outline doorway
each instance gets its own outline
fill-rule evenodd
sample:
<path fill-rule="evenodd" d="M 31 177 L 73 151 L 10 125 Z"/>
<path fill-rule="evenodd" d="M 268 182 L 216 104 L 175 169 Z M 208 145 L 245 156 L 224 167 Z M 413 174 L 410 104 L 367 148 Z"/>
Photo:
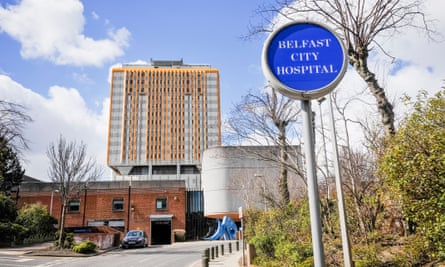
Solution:
<path fill-rule="evenodd" d="M 152 214 L 150 221 L 151 237 L 151 244 L 154 245 L 162 245 L 171 244 L 172 242 L 172 222 L 171 217 L 164 216 L 160 217 L 152 217 L 153 215 Z"/>

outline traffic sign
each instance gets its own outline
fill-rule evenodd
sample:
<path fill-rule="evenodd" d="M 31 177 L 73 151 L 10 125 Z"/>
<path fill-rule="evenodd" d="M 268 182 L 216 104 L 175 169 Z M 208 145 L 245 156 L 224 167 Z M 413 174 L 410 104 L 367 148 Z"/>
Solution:
<path fill-rule="evenodd" d="M 309 100 L 319 98 L 332 91 L 342 78 L 346 70 L 347 64 L 347 59 L 343 43 L 339 37 L 326 26 L 319 23 L 305 21 L 303 22 L 292 22 L 281 27 L 272 33 L 266 41 L 263 49 L 262 60 L 262 66 L 264 74 L 274 88 L 278 89 L 281 93 L 289 97 L 304 100 Z"/>

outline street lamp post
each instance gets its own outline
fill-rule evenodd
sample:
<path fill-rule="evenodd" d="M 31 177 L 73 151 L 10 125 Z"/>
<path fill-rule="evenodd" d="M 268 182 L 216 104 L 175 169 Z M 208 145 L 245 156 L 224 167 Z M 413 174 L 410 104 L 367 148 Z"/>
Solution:
<path fill-rule="evenodd" d="M 56 189 L 57 190 L 52 190 L 51 194 L 50 205 L 50 214 L 52 217 L 53 203 L 54 193 L 58 193 L 60 191 Z"/>

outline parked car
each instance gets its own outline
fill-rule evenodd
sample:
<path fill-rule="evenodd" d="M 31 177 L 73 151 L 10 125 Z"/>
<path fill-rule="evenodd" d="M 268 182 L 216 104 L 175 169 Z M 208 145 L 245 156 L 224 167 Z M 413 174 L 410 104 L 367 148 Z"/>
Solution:
<path fill-rule="evenodd" d="M 123 248 L 136 247 L 147 247 L 148 245 L 148 238 L 146 233 L 142 230 L 132 230 L 127 233 L 122 241 L 121 247 Z"/>

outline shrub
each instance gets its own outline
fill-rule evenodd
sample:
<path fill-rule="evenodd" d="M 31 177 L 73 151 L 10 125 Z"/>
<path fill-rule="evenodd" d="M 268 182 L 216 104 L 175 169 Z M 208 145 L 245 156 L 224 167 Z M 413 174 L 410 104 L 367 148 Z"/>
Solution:
<path fill-rule="evenodd" d="M 54 241 L 55 239 L 55 233 L 52 233 L 48 234 L 38 234 L 32 235 L 28 237 L 23 240 L 23 244 L 28 245 L 26 244 L 31 244 L 40 243 L 48 241 Z"/>
<path fill-rule="evenodd" d="M 18 224 L 9 222 L 5 223 L 0 222 L 0 235 L 1 243 L 6 244 L 20 244 L 22 243 L 24 238 L 28 235 L 28 229 Z"/>
<path fill-rule="evenodd" d="M 74 235 L 73 233 L 69 233 L 63 232 L 62 235 L 62 239 L 61 239 L 63 246 L 62 248 L 72 248 L 74 245 Z M 55 248 L 56 247 L 59 247 L 59 237 L 60 231 L 56 232 L 56 239 L 54 243 Z"/>
<path fill-rule="evenodd" d="M 358 267 L 376 267 L 381 266 L 381 262 L 379 260 L 377 256 L 377 249 L 376 245 L 372 244 L 368 244 L 370 245 L 360 246 L 355 246 L 353 249 L 353 253 L 355 256 L 355 266 Z"/>
<path fill-rule="evenodd" d="M 30 232 L 30 236 L 45 235 L 53 234 L 55 230 L 54 225 L 58 221 L 50 215 L 47 210 L 47 206 L 40 204 L 30 204 L 32 205 L 27 205 L 20 209 L 19 213 L 16 219 L 16 223 L 28 228 Z"/>
<path fill-rule="evenodd" d="M 276 245 L 276 251 L 275 256 L 277 260 L 283 264 L 283 266 L 313 267 L 313 257 L 312 248 L 311 244 L 303 243 L 300 244 L 298 243 L 286 241 L 283 241 Z"/>
<path fill-rule="evenodd" d="M 404 218 L 408 223 L 409 233 L 425 237 L 427 242 L 424 246 L 428 248 L 427 253 L 431 260 L 445 260 L 445 247 L 444 243 L 445 237 L 445 192 L 444 188 L 445 164 L 445 89 L 434 95 L 430 97 L 427 92 L 421 92 L 412 106 L 413 111 L 401 122 L 396 134 L 392 137 L 384 153 L 379 160 L 379 171 L 393 194 L 400 203 L 404 213 Z"/>
<path fill-rule="evenodd" d="M 429 242 L 427 238 L 423 236 L 417 235 L 412 235 L 407 237 L 406 243 L 399 252 L 394 255 L 393 264 L 395 266 L 422 266 L 431 261 L 428 255 L 429 251 L 431 251 L 428 244 Z"/>
<path fill-rule="evenodd" d="M 87 254 L 96 252 L 97 245 L 93 242 L 89 241 L 84 241 L 72 247 L 73 251 L 77 253 Z"/>
<path fill-rule="evenodd" d="M 246 222 L 245 226 L 247 230 L 246 236 L 249 243 L 253 244 L 256 250 L 257 258 L 253 260 L 258 265 L 266 267 L 297 266 L 301 267 L 312 265 L 312 251 L 309 227 L 308 214 L 308 208 L 304 200 L 300 203 L 290 204 L 284 208 L 270 209 L 266 211 L 247 210 Z"/>
<path fill-rule="evenodd" d="M 4 195 L 4 193 L 0 192 L 0 222 L 6 223 L 10 222 L 14 222 L 17 216 L 17 208 L 15 202 L 9 197 Z"/>

